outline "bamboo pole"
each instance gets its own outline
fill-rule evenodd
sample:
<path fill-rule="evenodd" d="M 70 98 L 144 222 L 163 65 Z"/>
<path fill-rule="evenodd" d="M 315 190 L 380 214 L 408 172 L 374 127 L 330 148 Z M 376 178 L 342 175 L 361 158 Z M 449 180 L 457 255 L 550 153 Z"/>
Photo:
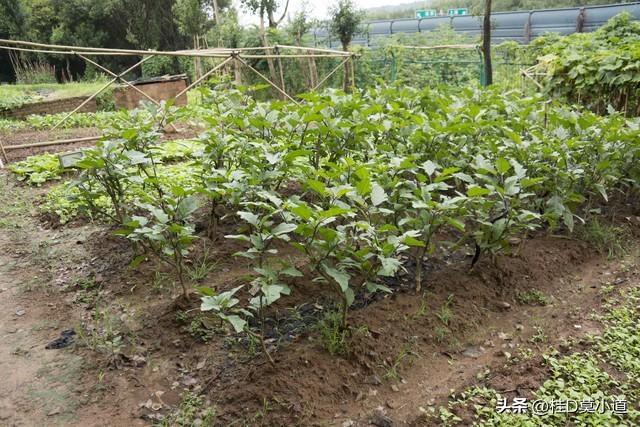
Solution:
<path fill-rule="evenodd" d="M 281 57 L 280 55 L 277 59 L 278 66 L 279 70 L 280 81 L 282 90 L 286 92 L 284 76 L 283 68 L 282 63 Z M 279 49 L 277 45 L 276 46 L 275 50 L 276 54 L 279 54 Z"/>
<path fill-rule="evenodd" d="M 345 64 L 350 58 L 351 57 L 347 57 L 339 64 L 328 74 L 314 87 L 311 89 L 314 91 L 317 89 L 327 80 Z"/>
<path fill-rule="evenodd" d="M 103 66 L 91 60 L 80 54 L 78 56 L 95 66 L 101 69 L 112 76 L 117 78 L 124 83 L 148 99 L 156 105 L 160 107 L 160 102 L 159 102 L 150 96 L 127 80 L 120 77 L 110 70 Z"/>
<path fill-rule="evenodd" d="M 307 47 L 291 45 L 286 45 L 276 44 L 275 46 L 281 47 L 281 48 L 301 50 L 308 51 L 331 53 L 335 54 L 339 56 L 347 56 L 351 54 L 340 50 L 312 47 Z"/>
<path fill-rule="evenodd" d="M 220 51 L 210 50 L 206 55 L 193 50 L 167 51 L 122 49 L 97 48 L 63 45 L 56 45 L 23 41 L 0 39 L 0 44 L 19 45 L 29 46 L 61 50 L 55 53 L 61 53 L 65 51 L 81 51 L 87 53 L 127 54 L 128 55 L 145 56 L 149 55 L 156 56 L 213 56 L 217 55 L 226 57 L 229 53 L 226 51 Z"/>
<path fill-rule="evenodd" d="M 8 151 L 29 148 L 48 146 L 68 144 L 73 143 L 93 141 L 99 140 L 103 136 L 94 136 L 92 137 L 87 137 L 59 140 L 50 141 L 34 143 L 25 144 L 17 145 L 10 145 L 5 148 Z"/>
<path fill-rule="evenodd" d="M 2 142 L 2 139 L 0 139 L 0 153 L 2 157 L 0 160 L 0 168 L 3 168 L 4 166 L 2 163 L 2 158 L 3 160 L 4 158 L 4 163 L 8 164 L 8 158 L 6 153 L 5 148 Z"/>
<path fill-rule="evenodd" d="M 443 49 L 474 49 L 478 47 L 477 45 L 469 44 L 453 44 L 451 45 L 444 45 L 422 46 L 414 46 L 392 45 L 387 47 L 397 48 L 412 49 L 424 50 Z"/>
<path fill-rule="evenodd" d="M 285 92 L 281 89 L 274 83 L 261 73 L 245 61 L 244 61 L 242 57 L 238 56 L 237 57 L 237 58 L 240 62 L 246 66 L 258 75 L 270 85 L 290 100 L 295 103 L 298 104 L 298 102 Z"/>
<path fill-rule="evenodd" d="M 71 55 L 82 54 L 86 56 L 145 56 L 149 55 L 160 56 L 168 56 L 203 57 L 212 57 L 225 58 L 234 53 L 239 53 L 249 49 L 245 48 L 222 50 L 210 49 L 171 51 L 137 51 L 129 50 L 121 52 L 119 51 L 96 52 L 92 50 L 84 50 L 87 48 L 79 47 L 75 48 L 71 46 L 72 50 L 59 50 L 27 48 L 23 48 L 11 46 L 4 46 L 0 45 L 0 49 L 35 53 L 39 53 L 63 55 Z M 278 55 L 264 54 L 248 54 L 242 57 L 256 59 L 265 58 L 325 58 L 344 57 L 348 55 L 335 54 L 282 54 Z M 261 47 L 250 50 L 270 50 L 270 48 Z"/>
<path fill-rule="evenodd" d="M 178 98 L 187 92 L 192 88 L 197 85 L 226 64 L 231 60 L 233 59 L 233 56 L 230 56 L 221 63 L 217 65 L 202 76 L 190 85 L 177 94 L 174 99 Z"/>
<path fill-rule="evenodd" d="M 122 77 L 132 70 L 141 65 L 145 62 L 154 56 L 146 56 L 135 64 L 104 85 L 96 92 L 84 101 L 77 107 L 69 113 L 54 126 L 51 130 L 55 130 L 57 128 L 72 115 L 82 108 L 85 105 Z"/>
<path fill-rule="evenodd" d="M 352 88 L 356 89 L 355 72 L 355 64 L 354 57 L 353 54 L 350 58 L 350 64 L 351 78 Z"/>
<path fill-rule="evenodd" d="M 124 83 L 145 97 L 157 106 L 160 107 L 161 103 L 125 79 L 115 74 L 114 72 L 82 55 L 78 54 L 81 58 L 106 72 Z M 178 129 L 172 122 L 170 125 L 175 132 L 179 133 Z"/>

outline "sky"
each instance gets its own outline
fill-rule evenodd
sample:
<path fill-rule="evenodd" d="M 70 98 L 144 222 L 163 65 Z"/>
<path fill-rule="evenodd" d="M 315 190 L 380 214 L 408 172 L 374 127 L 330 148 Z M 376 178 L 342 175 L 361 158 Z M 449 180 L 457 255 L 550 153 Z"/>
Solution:
<path fill-rule="evenodd" d="M 328 17 L 328 11 L 335 0 L 306 1 L 302 0 L 290 0 L 288 14 L 292 16 L 298 11 L 304 9 L 306 3 L 306 9 L 310 11 L 310 15 L 315 18 L 323 19 Z M 390 6 L 411 3 L 411 0 L 355 0 L 355 3 L 358 8 L 363 9 L 381 6 Z M 240 5 L 240 0 L 233 0 L 239 12 L 240 23 L 244 25 L 257 24 L 257 17 L 246 12 Z M 280 0 L 283 5 L 287 0 Z"/>

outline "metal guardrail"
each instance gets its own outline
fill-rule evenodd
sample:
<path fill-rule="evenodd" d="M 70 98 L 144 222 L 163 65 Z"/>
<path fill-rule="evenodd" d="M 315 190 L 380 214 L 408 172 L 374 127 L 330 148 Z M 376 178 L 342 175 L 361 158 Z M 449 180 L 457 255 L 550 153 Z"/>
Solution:
<path fill-rule="evenodd" d="M 499 12 L 492 14 L 492 43 L 500 43 L 507 40 L 512 40 L 525 44 L 542 34 L 552 32 L 564 35 L 576 32 L 588 32 L 593 31 L 604 24 L 612 17 L 624 11 L 628 12 L 635 19 L 640 20 L 640 1 L 626 3 L 597 6 L 591 6 L 506 12 Z M 362 34 L 358 34 L 351 43 L 356 45 L 373 46 L 377 45 L 377 39 L 398 33 L 414 33 L 427 32 L 435 29 L 442 25 L 450 25 L 457 33 L 469 35 L 480 35 L 482 30 L 482 16 L 463 15 L 463 16 L 395 19 L 389 20 L 372 21 L 364 24 L 365 28 Z M 317 28 L 310 31 L 314 46 L 340 47 L 339 40 L 332 38 L 327 29 Z"/>

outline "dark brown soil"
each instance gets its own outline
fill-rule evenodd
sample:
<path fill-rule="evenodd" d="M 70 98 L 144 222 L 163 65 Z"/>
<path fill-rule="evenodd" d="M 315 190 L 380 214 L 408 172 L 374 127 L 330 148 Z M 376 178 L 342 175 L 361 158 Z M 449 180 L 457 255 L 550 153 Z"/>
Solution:
<path fill-rule="evenodd" d="M 10 310 L 17 302 L 33 315 L 16 321 L 33 328 L 43 317 L 54 323 L 47 334 L 35 333 L 29 338 L 42 345 L 63 326 L 96 324 L 96 312 L 108 309 L 118 321 L 125 344 L 116 355 L 78 346 L 56 352 L 63 361 L 78 357 L 86 362 L 70 381 L 80 395 L 89 397 L 86 402 L 67 410 L 73 417 L 60 425 L 144 425 L 179 401 L 180 395 L 187 390 L 204 394 L 208 403 L 216 408 L 216 425 L 313 426 L 425 425 L 419 408 L 446 402 L 450 392 L 476 384 L 488 385 L 511 396 L 527 396 L 548 374 L 540 359 L 543 348 L 530 342 L 530 338 L 541 330 L 549 337 L 545 345 L 561 346 L 565 337 L 579 337 L 598 330 L 598 325 L 589 319 L 592 311 L 602 309 L 599 289 L 603 281 L 638 285 L 635 255 L 625 261 L 630 268 L 620 269 L 620 261 L 608 261 L 582 241 L 540 234 L 524 241 L 517 255 L 498 257 L 495 265 L 485 258 L 470 273 L 468 249 L 448 258 L 439 258 L 427 265 L 425 291 L 421 296 L 412 293 L 412 269 L 387 284 L 397 291 L 377 299 L 360 294 L 349 316 L 348 354 L 332 356 L 324 349 L 316 322 L 333 303 L 333 295 L 311 281 L 309 275 L 291 282 L 292 296 L 284 299 L 269 314 L 267 334 L 275 368 L 245 339 L 226 334 L 215 321 L 210 327 L 207 343 L 193 331 L 193 322 L 198 320 L 198 302 L 177 308 L 178 287 L 171 285 L 170 270 L 152 259 L 133 270 L 128 266 L 133 254 L 129 245 L 98 225 L 80 225 L 59 229 L 42 229 L 34 216 L 25 216 L 19 235 L 14 229 L 0 227 L 0 270 L 5 286 L 24 286 L 41 269 L 48 275 L 42 289 L 23 292 L 0 293 L 1 309 Z M 214 270 L 196 284 L 222 290 L 251 282 L 251 270 L 246 262 L 231 255 L 242 247 L 239 243 L 224 239 L 193 250 L 194 262 L 206 253 L 217 262 Z M 40 360 L 32 358 L 16 361 L 4 343 L 0 367 L 20 366 L 25 371 L 24 384 L 37 384 Z M 36 409 L 29 410 L 23 418 L 16 411 L 9 420 L 28 425 L 48 425 L 56 416 Z M 533 357 L 516 367 L 508 362 L 522 346 L 533 350 Z M 522 295 L 536 289 L 545 297 L 546 305 L 522 304 Z M 640 221 L 632 212 L 616 218 L 637 233 Z M 32 245 L 54 248 L 47 258 L 52 264 L 44 267 Z M 96 286 L 94 298 L 78 284 L 77 278 L 90 278 Z M 280 254 L 299 264 L 300 260 L 292 250 Z M 224 234 L 232 232 L 235 226 L 231 221 L 222 225 Z M 6 405 L 29 396 L 20 391 Z M 32 191 L 10 184 L 9 192 Z M 161 406 L 155 409 L 143 405 L 150 399 Z"/>

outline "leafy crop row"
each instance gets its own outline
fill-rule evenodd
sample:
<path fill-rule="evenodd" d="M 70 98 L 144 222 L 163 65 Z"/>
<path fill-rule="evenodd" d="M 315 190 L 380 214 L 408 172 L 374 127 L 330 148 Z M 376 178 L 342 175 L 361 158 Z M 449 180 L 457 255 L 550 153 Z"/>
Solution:
<path fill-rule="evenodd" d="M 542 228 L 572 230 L 576 221 L 581 221 L 615 192 L 627 192 L 637 187 L 640 125 L 617 114 L 603 117 L 557 104 L 545 105 L 539 97 L 524 98 L 516 92 L 462 90 L 455 94 L 395 87 L 371 89 L 364 94 L 347 95 L 340 92 L 306 95 L 303 104 L 257 103 L 240 91 L 202 92 L 202 105 L 181 110 L 166 105 L 152 116 L 122 123 L 77 165 L 84 171 L 72 187 L 77 200 L 120 227 L 118 233 L 132 241 L 142 262 L 145 253 L 154 253 L 174 269 L 188 299 L 189 286 L 184 277 L 184 263 L 196 238 L 239 240 L 245 248 L 235 255 L 247 258 L 255 271 L 249 287 L 220 292 L 201 287 L 202 309 L 226 320 L 236 329 L 263 339 L 265 309 L 293 291 L 291 283 L 303 277 L 333 293 L 340 307 L 342 328 L 347 328 L 349 308 L 359 293 L 390 292 L 384 281 L 402 269 L 415 269 L 415 290 L 425 285 L 423 266 L 438 252 L 452 252 L 467 244 L 476 250 L 469 267 L 476 268 L 479 258 L 510 252 L 510 239 Z M 190 177 L 181 182 L 168 177 L 156 151 L 161 135 L 159 129 L 184 116 L 202 118 L 209 126 L 198 138 L 203 147 L 185 170 Z M 207 237 L 195 234 L 195 217 L 206 218 Z M 220 221 L 235 221 L 237 232 L 223 237 Z M 300 253 L 293 261 L 280 256 L 286 246 Z"/>
<path fill-rule="evenodd" d="M 623 13 L 611 19 L 596 31 L 591 33 L 578 33 L 564 37 L 549 35 L 532 43 L 532 48 L 543 55 L 538 58 L 538 69 L 548 74 L 546 83 L 549 90 L 555 95 L 559 95 L 573 102 L 581 103 L 600 113 L 605 113 L 610 106 L 617 111 L 621 111 L 634 116 L 640 116 L 640 30 L 640 23 L 633 21 L 628 13 Z"/>

